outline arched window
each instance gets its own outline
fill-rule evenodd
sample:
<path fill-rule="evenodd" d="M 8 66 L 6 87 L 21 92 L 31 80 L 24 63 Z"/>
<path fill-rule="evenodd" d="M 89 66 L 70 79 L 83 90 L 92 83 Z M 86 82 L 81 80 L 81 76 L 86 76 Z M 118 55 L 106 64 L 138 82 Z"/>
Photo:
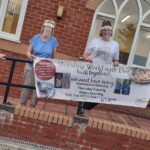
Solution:
<path fill-rule="evenodd" d="M 88 42 L 95 38 L 99 37 L 99 33 L 102 21 L 105 20 L 109 20 L 112 22 L 113 28 L 113 38 L 119 42 L 120 46 L 120 63 L 126 64 L 130 66 L 146 67 L 150 67 L 150 14 L 150 1 L 148 0 L 103 0 L 101 4 L 96 9 L 91 28 L 88 40 Z"/>

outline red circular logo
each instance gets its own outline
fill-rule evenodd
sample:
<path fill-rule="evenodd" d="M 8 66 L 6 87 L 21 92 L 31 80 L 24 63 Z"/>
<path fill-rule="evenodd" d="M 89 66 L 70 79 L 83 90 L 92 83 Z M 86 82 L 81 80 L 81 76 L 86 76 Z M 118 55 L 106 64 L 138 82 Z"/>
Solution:
<path fill-rule="evenodd" d="M 42 80 L 49 80 L 55 75 L 56 71 L 55 65 L 49 60 L 42 60 L 38 62 L 35 66 L 35 73 L 38 78 Z"/>

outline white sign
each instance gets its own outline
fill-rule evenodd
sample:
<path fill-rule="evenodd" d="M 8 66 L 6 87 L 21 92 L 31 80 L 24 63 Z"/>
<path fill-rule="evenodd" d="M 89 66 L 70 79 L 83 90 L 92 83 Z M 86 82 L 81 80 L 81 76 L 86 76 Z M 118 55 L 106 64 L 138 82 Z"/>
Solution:
<path fill-rule="evenodd" d="M 150 83 L 145 84 L 141 84 L 136 82 L 132 80 L 129 74 L 130 70 L 124 65 L 120 65 L 116 67 L 109 65 L 94 65 L 90 63 L 75 61 L 66 61 L 62 60 L 48 59 L 36 58 L 34 61 L 34 70 L 35 74 L 36 86 L 37 96 L 40 98 L 46 98 L 59 99 L 77 101 L 83 101 L 90 102 L 103 103 L 121 105 L 131 106 L 138 107 L 146 107 L 148 102 L 150 98 Z"/>

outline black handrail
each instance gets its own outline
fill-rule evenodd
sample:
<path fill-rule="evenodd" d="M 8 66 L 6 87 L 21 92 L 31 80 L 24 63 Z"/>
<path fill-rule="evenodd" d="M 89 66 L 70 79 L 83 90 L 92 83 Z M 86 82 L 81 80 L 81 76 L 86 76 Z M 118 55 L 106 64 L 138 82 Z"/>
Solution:
<path fill-rule="evenodd" d="M 7 100 L 9 92 L 11 86 L 14 87 L 18 87 L 25 88 L 34 89 L 36 88 L 32 86 L 28 86 L 20 84 L 15 84 L 11 83 L 12 81 L 13 76 L 16 63 L 17 62 L 29 63 L 33 63 L 33 60 L 20 58 L 8 56 L 3 57 L 7 60 L 13 61 L 12 62 L 12 63 L 9 75 L 8 82 L 0 82 L 0 85 L 5 85 L 6 87 L 5 93 L 3 101 L 3 104 L 6 104 L 7 102 Z"/>
<path fill-rule="evenodd" d="M 21 62 L 28 63 L 33 63 L 33 60 L 29 59 L 21 58 L 16 57 L 12 56 L 14 57 L 10 56 L 4 56 L 5 59 L 8 60 Z"/>

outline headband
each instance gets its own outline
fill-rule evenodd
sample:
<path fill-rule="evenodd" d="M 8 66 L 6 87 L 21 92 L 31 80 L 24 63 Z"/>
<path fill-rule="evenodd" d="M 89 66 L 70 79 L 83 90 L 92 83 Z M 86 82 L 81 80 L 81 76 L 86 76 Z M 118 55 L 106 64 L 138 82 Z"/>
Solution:
<path fill-rule="evenodd" d="M 101 30 L 108 30 L 106 29 L 112 30 L 112 27 L 110 26 L 105 26 L 101 27 Z"/>
<path fill-rule="evenodd" d="M 50 26 L 48 27 L 54 28 L 56 26 L 54 24 L 50 23 L 45 23 L 42 25 L 46 26 Z"/>

